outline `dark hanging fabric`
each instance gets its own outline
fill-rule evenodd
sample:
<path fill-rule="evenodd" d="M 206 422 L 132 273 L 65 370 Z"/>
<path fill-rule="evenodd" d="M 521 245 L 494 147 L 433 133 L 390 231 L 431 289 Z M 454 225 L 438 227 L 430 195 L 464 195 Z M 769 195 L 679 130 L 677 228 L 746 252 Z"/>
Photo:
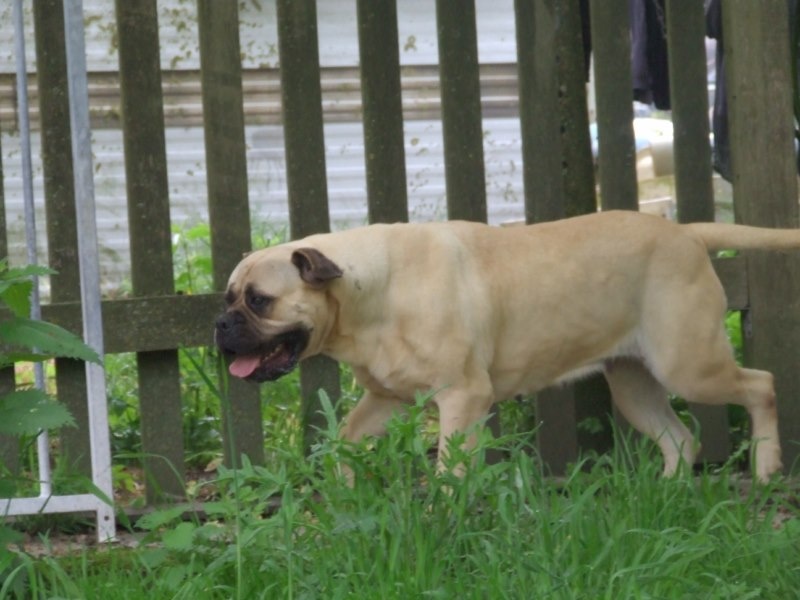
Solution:
<path fill-rule="evenodd" d="M 585 78 L 586 82 L 590 82 L 592 44 L 589 0 L 580 0 L 580 11 L 584 59 L 585 73 Z"/>
<path fill-rule="evenodd" d="M 671 106 L 668 70 L 665 0 L 629 0 L 629 9 L 631 33 L 631 53 L 634 99 L 645 104 L 651 104 L 661 110 L 669 110 Z"/>
<path fill-rule="evenodd" d="M 716 39 L 715 72 L 716 81 L 712 121 L 712 130 L 714 138 L 712 157 L 713 169 L 728 181 L 732 181 L 732 169 L 728 123 L 728 114 L 722 17 L 721 0 L 705 0 L 706 32 L 708 38 Z M 787 0 L 790 12 L 790 34 L 792 38 L 792 44 L 797 44 L 794 29 L 797 25 L 796 21 L 798 4 L 797 0 Z M 798 155 L 798 170 L 800 173 L 800 155 Z M 796 67 L 800 73 L 800 59 Z M 796 129 L 795 138 L 800 137 Z"/>

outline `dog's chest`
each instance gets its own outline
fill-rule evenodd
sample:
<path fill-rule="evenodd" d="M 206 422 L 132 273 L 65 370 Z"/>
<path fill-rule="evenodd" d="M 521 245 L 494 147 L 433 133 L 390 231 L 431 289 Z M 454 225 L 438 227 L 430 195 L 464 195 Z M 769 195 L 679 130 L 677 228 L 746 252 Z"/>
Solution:
<path fill-rule="evenodd" d="M 406 352 L 392 344 L 388 346 L 378 343 L 371 346 L 364 346 L 371 350 L 354 360 L 344 361 L 349 363 L 359 383 L 374 393 L 412 400 L 417 392 L 427 392 L 435 387 L 440 376 L 430 361 L 411 352 Z"/>

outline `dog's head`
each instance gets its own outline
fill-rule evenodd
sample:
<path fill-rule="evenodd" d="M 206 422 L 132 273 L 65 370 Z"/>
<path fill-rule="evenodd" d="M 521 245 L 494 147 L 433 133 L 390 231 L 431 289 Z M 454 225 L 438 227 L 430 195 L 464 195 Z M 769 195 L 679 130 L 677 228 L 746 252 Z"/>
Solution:
<path fill-rule="evenodd" d="M 335 310 L 328 288 L 331 281 L 342 276 L 342 271 L 336 264 L 317 249 L 278 246 L 252 253 L 244 258 L 237 266 L 230 277 L 225 298 L 226 311 L 217 318 L 215 326 L 215 343 L 230 361 L 230 373 L 235 376 L 259 382 L 275 380 L 293 370 L 301 359 L 317 353 L 332 324 Z"/>

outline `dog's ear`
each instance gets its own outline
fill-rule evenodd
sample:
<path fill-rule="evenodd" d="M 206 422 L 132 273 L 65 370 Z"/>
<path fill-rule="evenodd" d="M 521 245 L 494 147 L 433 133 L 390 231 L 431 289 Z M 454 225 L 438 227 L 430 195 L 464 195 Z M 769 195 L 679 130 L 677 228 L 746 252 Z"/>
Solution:
<path fill-rule="evenodd" d="M 293 252 L 291 258 L 292 263 L 297 267 L 300 274 L 301 279 L 316 289 L 320 289 L 330 280 L 341 277 L 343 274 L 342 270 L 332 261 L 321 252 L 313 248 L 301 248 Z"/>

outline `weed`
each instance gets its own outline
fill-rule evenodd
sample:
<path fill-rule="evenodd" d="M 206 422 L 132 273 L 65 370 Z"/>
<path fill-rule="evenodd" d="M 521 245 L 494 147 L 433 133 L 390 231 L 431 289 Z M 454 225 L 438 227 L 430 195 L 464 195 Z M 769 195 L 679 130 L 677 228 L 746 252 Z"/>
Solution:
<path fill-rule="evenodd" d="M 245 598 L 389 598 L 432 597 L 487 598 L 792 597 L 800 583 L 800 568 L 784 559 L 800 551 L 795 491 L 778 483 L 744 489 L 732 475 L 731 464 L 694 478 L 685 473 L 669 480 L 658 477 L 662 466 L 652 443 L 620 435 L 611 454 L 580 460 L 561 480 L 548 479 L 536 454 L 525 447 L 519 435 L 494 439 L 481 435 L 476 449 L 466 452 L 452 439 L 446 460 L 449 465 L 470 464 L 463 479 L 438 470 L 429 451 L 427 399 L 422 397 L 405 416 L 391 419 L 386 437 L 353 444 L 337 439 L 336 411 L 324 395 L 321 399 L 326 423 L 309 457 L 287 447 L 270 447 L 276 461 L 270 466 L 253 465 L 245 460 L 237 470 L 220 467 L 215 483 L 220 497 L 203 505 L 205 519 L 187 515 L 178 507 L 152 513 L 139 522 L 148 534 L 139 549 L 81 554 L 63 559 L 21 563 L 3 585 L 31 597 L 106 597 Z M 498 464 L 485 464 L 486 450 L 500 447 L 509 458 Z M 341 467 L 346 464 L 356 475 L 354 487 L 344 485 Z"/>
<path fill-rule="evenodd" d="M 33 266 L 17 269 L 9 267 L 4 259 L 0 261 L 0 307 L 10 312 L 0 323 L 0 368 L 12 367 L 17 363 L 44 363 L 55 357 L 66 357 L 101 363 L 100 357 L 78 337 L 60 327 L 50 323 L 29 318 L 31 311 L 31 295 L 36 277 L 51 273 L 49 269 Z M 74 419 L 67 409 L 48 395 L 46 390 L 25 386 L 0 395 L 0 433 L 16 437 L 20 442 L 23 459 L 35 460 L 33 451 L 29 451 L 35 438 L 40 432 L 74 424 Z M 0 471 L 6 479 L 0 489 L 3 497 L 12 496 L 34 483 L 32 479 L 14 473 L 0 460 Z M 4 525 L 0 525 L 0 539 L 14 539 L 16 534 Z M 0 567 L 0 575 L 12 566 L 8 564 L 5 568 Z M 30 464 L 31 473 L 35 470 Z M 1 552 L 5 545 L 0 545 Z"/>

